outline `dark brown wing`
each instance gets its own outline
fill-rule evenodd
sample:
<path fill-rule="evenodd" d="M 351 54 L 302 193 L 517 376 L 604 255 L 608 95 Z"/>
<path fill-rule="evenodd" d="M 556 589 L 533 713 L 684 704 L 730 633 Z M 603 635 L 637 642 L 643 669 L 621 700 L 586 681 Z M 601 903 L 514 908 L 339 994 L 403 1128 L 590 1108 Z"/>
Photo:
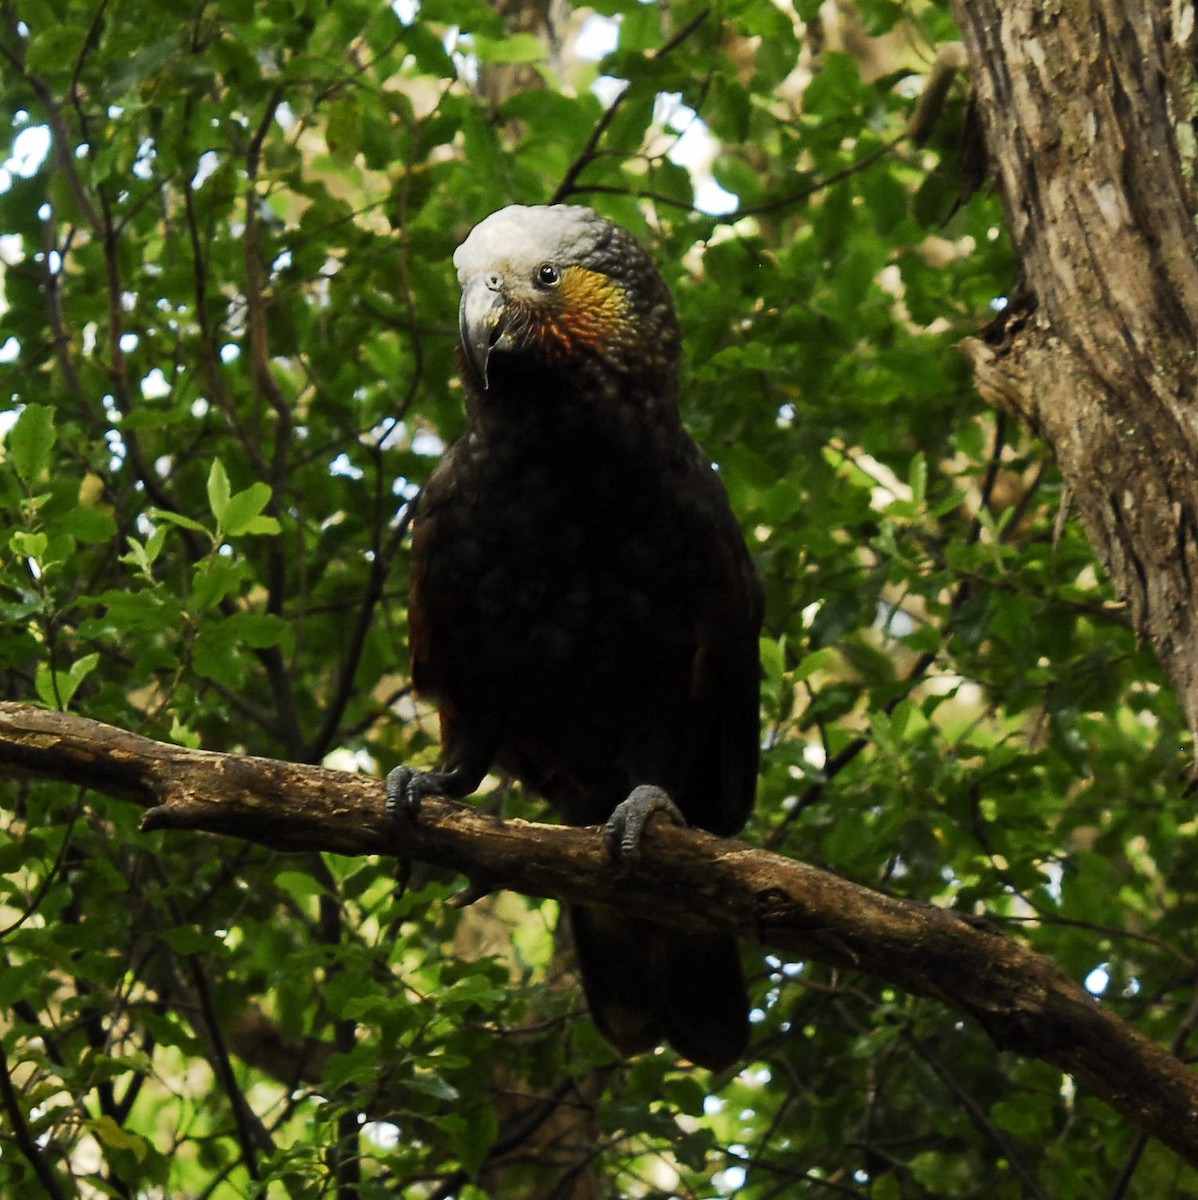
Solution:
<path fill-rule="evenodd" d="M 411 540 L 408 622 L 413 684 L 419 694 L 432 700 L 441 695 L 443 683 L 442 674 L 444 663 L 439 653 L 437 613 L 441 610 L 446 581 L 437 561 L 444 545 L 441 526 L 444 509 L 452 508 L 459 495 L 455 453 L 452 446 L 434 468 L 417 498 Z"/>
<path fill-rule="evenodd" d="M 754 803 L 760 748 L 760 684 L 759 639 L 763 606 L 762 589 L 721 481 L 701 451 L 694 446 L 689 488 L 695 495 L 705 548 L 704 583 L 696 597 L 694 654 L 691 665 L 690 726 L 681 736 L 691 738 L 694 752 L 691 776 L 675 798 L 690 823 L 727 837 L 742 828 Z"/>
<path fill-rule="evenodd" d="M 735 561 L 731 565 L 730 614 L 714 656 L 719 668 L 717 685 L 721 696 L 719 726 L 722 786 L 718 820 L 705 826 L 725 837 L 742 829 L 755 801 L 760 751 L 760 689 L 761 675 L 759 642 L 764 603 L 760 581 L 750 561 L 739 529 L 729 508 L 728 515 L 732 528 L 723 535 L 728 539 L 729 552 Z"/>
<path fill-rule="evenodd" d="M 478 629 L 467 603 L 471 581 L 470 560 L 477 552 L 461 531 L 470 528 L 472 499 L 464 482 L 456 448 L 452 446 L 435 468 L 421 492 L 413 522 L 408 619 L 413 685 L 417 694 L 438 704 L 442 749 L 442 768 L 455 778 L 456 794 L 470 794 L 490 768 L 496 753 L 496 709 L 494 704 L 461 704 L 460 695 L 469 695 L 473 658 L 485 640 L 485 632 Z"/>

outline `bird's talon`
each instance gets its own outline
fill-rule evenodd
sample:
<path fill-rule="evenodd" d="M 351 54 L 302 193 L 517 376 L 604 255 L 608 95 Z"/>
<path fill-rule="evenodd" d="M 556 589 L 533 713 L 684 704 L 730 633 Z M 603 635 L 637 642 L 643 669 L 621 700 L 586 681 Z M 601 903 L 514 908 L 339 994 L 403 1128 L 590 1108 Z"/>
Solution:
<path fill-rule="evenodd" d="M 404 766 L 398 766 L 387 775 L 385 783 L 386 795 L 386 814 L 394 823 L 416 820 L 420 812 L 423 790 L 420 786 L 425 774 Z"/>
<path fill-rule="evenodd" d="M 631 864 L 639 862 L 641 855 L 641 843 L 644 832 L 651 818 L 660 812 L 674 824 L 685 827 L 687 823 L 681 812 L 663 789 L 652 785 L 641 785 L 634 789 L 627 798 L 616 807 L 604 828 L 605 838 L 611 854 L 620 861 Z"/>

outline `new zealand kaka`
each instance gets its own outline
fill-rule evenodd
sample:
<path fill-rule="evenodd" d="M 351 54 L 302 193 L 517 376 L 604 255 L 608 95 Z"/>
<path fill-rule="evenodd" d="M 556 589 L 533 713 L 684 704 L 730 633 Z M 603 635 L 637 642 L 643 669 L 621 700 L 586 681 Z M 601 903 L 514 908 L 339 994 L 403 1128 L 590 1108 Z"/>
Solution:
<path fill-rule="evenodd" d="M 740 830 L 753 804 L 759 748 L 759 584 L 718 474 L 681 424 L 678 408 L 680 334 L 670 293 L 648 254 L 631 235 L 583 206 L 507 207 L 482 221 L 453 255 L 460 282 L 460 363 L 468 415 L 467 430 L 442 458 L 420 496 L 414 524 L 409 622 L 414 686 L 439 705 L 444 764 L 430 773 L 399 767 L 387 778 L 388 808 L 395 820 L 411 819 L 424 795 L 466 796 L 494 764 L 546 798 L 570 825 L 606 824 L 617 852 L 633 856 L 646 818 L 656 810 L 724 836 Z M 642 1052 L 665 1040 L 694 1062 L 719 1070 L 741 1058 L 747 1044 L 749 1008 L 736 940 L 732 935 L 680 933 L 639 914 L 576 906 L 570 912 L 585 995 L 600 1031 L 623 1054 Z"/>

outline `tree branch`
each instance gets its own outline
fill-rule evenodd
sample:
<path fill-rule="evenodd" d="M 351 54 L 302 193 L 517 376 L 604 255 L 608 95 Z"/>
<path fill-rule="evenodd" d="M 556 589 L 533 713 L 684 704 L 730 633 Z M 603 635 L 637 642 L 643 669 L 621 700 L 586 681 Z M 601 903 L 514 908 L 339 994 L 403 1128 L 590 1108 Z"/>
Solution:
<path fill-rule="evenodd" d="M 877 892 L 806 864 L 700 831 L 653 825 L 645 837 L 646 866 L 627 870 L 614 867 L 599 830 L 508 821 L 438 797 L 426 800 L 419 820 L 401 827 L 388 822 L 380 781 L 323 768 L 176 747 L 80 717 L 6 701 L 0 704 L 0 768 L 20 775 L 88 786 L 146 807 L 143 829 L 193 830 L 232 835 L 282 850 L 320 850 L 348 855 L 397 855 L 457 870 L 477 883 L 577 903 L 599 903 L 644 914 L 682 929 L 729 929 L 784 956 L 864 971 L 914 994 L 934 998 L 975 1019 L 999 1046 L 1058 1066 L 1128 1119 L 1198 1166 L 1198 1075 L 1105 1008 L 1054 964 L 983 920 Z"/>

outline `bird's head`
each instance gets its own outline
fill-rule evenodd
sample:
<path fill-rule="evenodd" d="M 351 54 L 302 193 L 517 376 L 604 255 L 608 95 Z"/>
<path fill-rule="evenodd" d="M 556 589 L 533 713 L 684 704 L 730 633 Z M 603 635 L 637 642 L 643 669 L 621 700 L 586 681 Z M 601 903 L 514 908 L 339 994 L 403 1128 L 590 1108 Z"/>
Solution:
<path fill-rule="evenodd" d="M 510 206 L 488 216 L 473 229 L 453 257 L 461 286 L 460 331 L 465 369 L 483 394 L 514 373 L 526 378 L 535 373 L 581 380 L 589 375 L 609 381 L 631 377 L 673 389 L 681 340 L 670 294 L 650 256 L 630 234 L 584 206 Z"/>

